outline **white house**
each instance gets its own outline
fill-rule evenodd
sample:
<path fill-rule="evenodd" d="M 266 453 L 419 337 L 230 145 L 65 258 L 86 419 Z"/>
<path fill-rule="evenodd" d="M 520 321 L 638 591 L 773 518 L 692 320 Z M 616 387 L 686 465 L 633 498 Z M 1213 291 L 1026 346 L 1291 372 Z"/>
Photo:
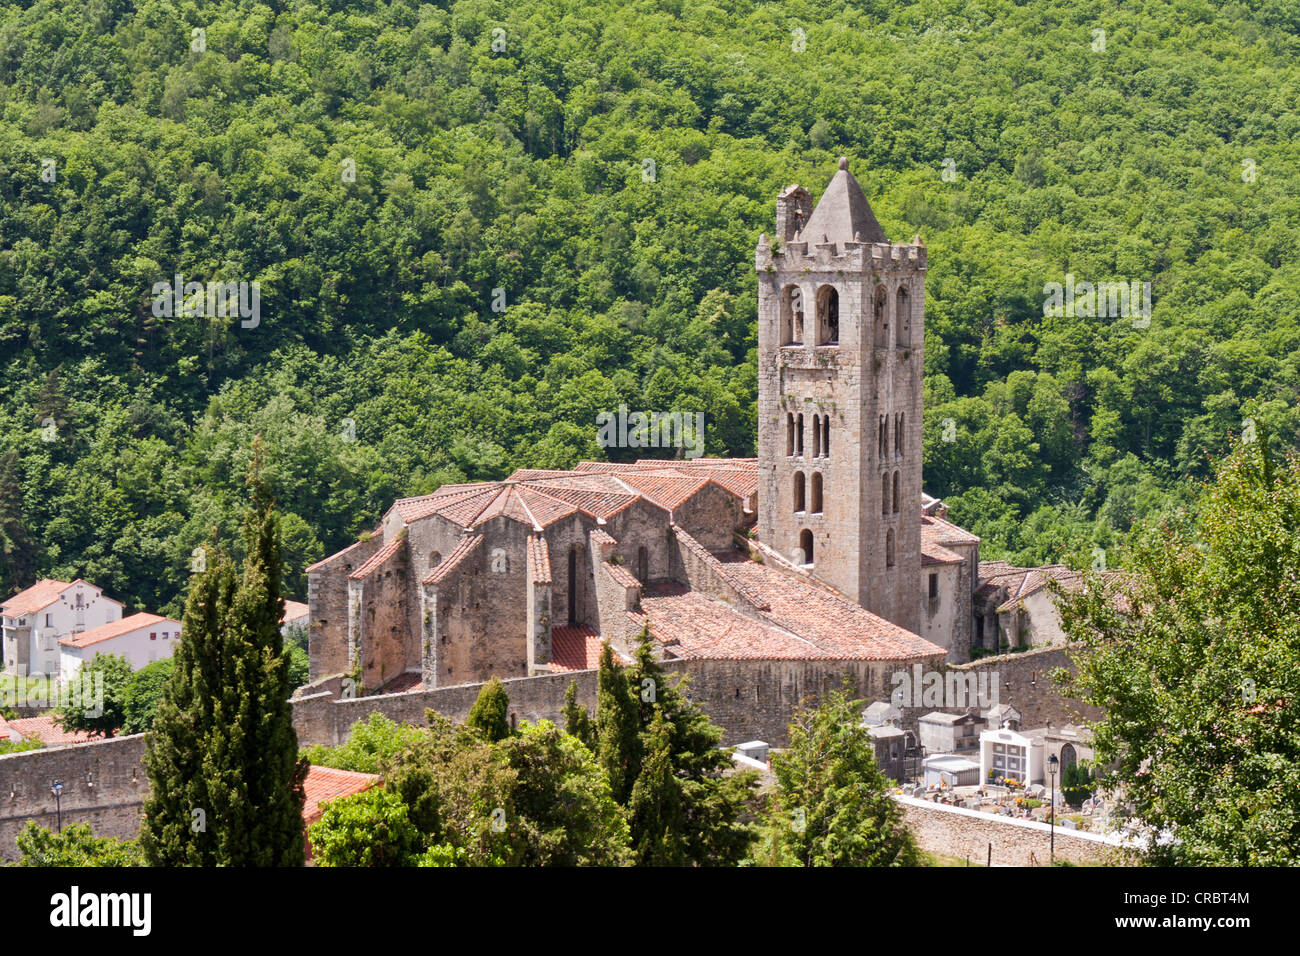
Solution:
<path fill-rule="evenodd" d="M 139 613 L 60 640 L 61 659 L 60 675 L 63 680 L 74 680 L 82 666 L 101 654 L 114 654 L 126 658 L 135 671 L 159 659 L 171 657 L 181 637 L 181 625 L 179 621 L 148 613 Z"/>
<path fill-rule="evenodd" d="M 18 676 L 58 674 L 61 666 L 59 642 L 63 639 L 121 619 L 123 608 L 121 603 L 105 596 L 102 590 L 80 579 L 71 582 L 43 579 L 5 601 L 0 607 L 0 651 L 4 672 Z"/>

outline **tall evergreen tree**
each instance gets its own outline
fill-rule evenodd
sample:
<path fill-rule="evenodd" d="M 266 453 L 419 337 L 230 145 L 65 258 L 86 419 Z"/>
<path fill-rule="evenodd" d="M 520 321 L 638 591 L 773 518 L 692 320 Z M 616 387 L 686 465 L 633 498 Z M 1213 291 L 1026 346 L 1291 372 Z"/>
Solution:
<path fill-rule="evenodd" d="M 509 697 L 501 681 L 494 676 L 482 689 L 470 711 L 466 722 L 468 726 L 477 730 L 490 742 L 497 742 L 511 735 L 511 730 L 508 717 L 509 709 Z"/>
<path fill-rule="evenodd" d="M 598 678 L 598 695 L 596 719 L 597 756 L 609 779 L 611 791 L 616 802 L 621 806 L 627 806 L 639 767 L 640 725 L 639 707 L 629 686 L 624 668 L 615 664 L 611 647 L 605 642 L 601 653 Z"/>
<path fill-rule="evenodd" d="M 670 681 L 653 654 L 653 638 L 643 629 L 630 667 L 615 667 L 608 644 L 602 654 L 597 719 L 600 759 L 609 774 L 616 800 L 630 809 L 638 783 L 642 795 L 630 822 L 633 845 L 645 863 L 681 855 L 681 862 L 700 865 L 732 865 L 744 858 L 755 836 L 742 817 L 757 781 L 751 771 L 735 773 L 729 754 L 718 747 L 723 731 L 710 723 L 707 715 L 686 698 L 684 677 Z M 649 796 L 656 793 L 667 799 L 680 800 L 680 812 L 667 808 L 651 813 Z"/>
<path fill-rule="evenodd" d="M 790 747 L 783 753 L 774 755 L 772 765 L 779 784 L 772 803 L 768 862 L 808 866 L 889 866 L 912 865 L 917 857 L 911 835 L 904 827 L 901 810 L 888 794 L 889 784 L 878 766 L 870 737 L 860 718 L 862 702 L 853 699 L 852 686 L 846 679 L 842 687 L 828 694 L 818 707 L 800 706 L 790 725 Z"/>
<path fill-rule="evenodd" d="M 676 776 L 672 748 L 672 729 L 661 711 L 657 711 L 646 734 L 647 747 L 640 772 L 634 784 L 628 807 L 630 829 L 636 835 L 633 847 L 634 859 L 637 865 L 660 866 L 680 866 L 688 863 L 685 833 L 687 827 L 681 783 Z"/>
<path fill-rule="evenodd" d="M 594 753 L 597 749 L 594 724 L 586 708 L 579 704 L 577 700 L 577 686 L 575 682 L 570 682 L 565 694 L 565 700 L 563 712 L 566 732 L 580 740 Z"/>
<path fill-rule="evenodd" d="M 242 866 L 301 865 L 304 858 L 303 785 L 308 763 L 299 757 L 289 700 L 289 661 L 281 640 L 279 519 L 264 476 L 261 437 L 255 441 L 249 479 L 252 502 L 245 529 L 247 553 L 242 579 L 237 586 L 233 563 L 222 557 L 194 582 L 187 604 L 184 635 L 173 676 L 164 691 L 146 757 L 152 787 L 140 843 L 153 865 L 206 864 Z"/>

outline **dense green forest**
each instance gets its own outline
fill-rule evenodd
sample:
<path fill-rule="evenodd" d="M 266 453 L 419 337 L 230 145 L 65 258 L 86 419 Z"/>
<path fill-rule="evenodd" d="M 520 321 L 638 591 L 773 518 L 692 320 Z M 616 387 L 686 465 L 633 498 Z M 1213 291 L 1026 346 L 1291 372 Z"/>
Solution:
<path fill-rule="evenodd" d="M 1300 324 L 1300 6 L 1293 1 L 943 0 L 719 0 L 532 0 L 256 2 L 0 1 L 0 585 L 7 592 L 40 576 L 85 576 L 133 606 L 178 612 L 194 549 L 215 534 L 235 552 L 253 434 L 266 436 L 268 477 L 284 514 L 287 589 L 302 599 L 305 565 L 354 539 L 396 495 L 425 493 L 445 482 L 599 457 L 595 412 L 618 407 L 705 412 L 708 455 L 753 455 L 755 438 L 755 240 L 773 227 L 775 194 L 796 180 L 817 194 L 847 154 L 889 236 L 928 242 L 925 486 L 985 541 L 983 557 L 1086 561 L 1138 518 L 1181 505 L 1253 417 L 1283 446 L 1297 443 Z M 1151 281 L 1154 308 L 1148 325 L 1126 318 L 1044 317 L 1043 286 L 1069 274 L 1092 281 Z M 260 283 L 260 319 L 153 315 L 153 286 L 180 273 L 188 280 Z"/>

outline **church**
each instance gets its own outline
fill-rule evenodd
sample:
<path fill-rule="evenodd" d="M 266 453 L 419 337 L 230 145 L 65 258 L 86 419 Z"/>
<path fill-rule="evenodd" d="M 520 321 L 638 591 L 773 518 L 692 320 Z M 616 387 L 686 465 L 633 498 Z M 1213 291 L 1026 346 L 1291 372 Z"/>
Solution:
<path fill-rule="evenodd" d="M 922 491 L 922 387 L 927 249 L 918 236 L 909 243 L 890 243 L 844 158 L 817 204 L 806 189 L 792 184 L 777 197 L 774 237 L 760 237 L 755 258 L 758 287 L 758 458 L 645 460 L 634 463 L 583 462 L 570 471 L 520 469 L 504 480 L 442 486 L 434 494 L 395 501 L 372 533 L 308 569 L 311 679 L 350 674 L 367 693 L 388 693 L 595 668 L 604 642 L 625 659 L 643 631 L 665 662 L 816 662 L 877 673 L 968 661 L 976 653 L 1051 641 L 1059 623 L 1044 588 L 1051 578 L 1070 576 L 1065 568 L 1021 569 L 979 559 L 979 539 L 945 519 L 945 506 Z"/>

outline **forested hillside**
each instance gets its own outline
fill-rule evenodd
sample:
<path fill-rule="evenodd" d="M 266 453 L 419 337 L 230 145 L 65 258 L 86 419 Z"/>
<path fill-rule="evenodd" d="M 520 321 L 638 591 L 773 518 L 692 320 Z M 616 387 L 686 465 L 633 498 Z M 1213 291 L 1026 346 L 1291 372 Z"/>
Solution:
<path fill-rule="evenodd" d="M 38 576 L 85 576 L 132 605 L 177 611 L 193 548 L 214 535 L 234 547 L 252 435 L 266 435 L 269 475 L 285 517 L 288 586 L 304 597 L 303 566 L 354 539 L 396 495 L 426 493 L 445 481 L 500 477 L 516 466 L 562 466 L 597 457 L 595 412 L 618 407 L 705 412 L 708 455 L 755 453 L 755 240 L 773 227 L 775 194 L 795 180 L 818 194 L 846 154 L 890 237 L 928 242 L 926 487 L 985 540 L 984 557 L 1086 560 L 1144 514 L 1180 505 L 1251 416 L 1287 447 L 1297 444 L 1300 328 L 1300 6 L 1293 1 L 905 0 L 744 2 L 505 0 L 285 3 L 41 0 L 0 6 L 0 585 L 6 593 Z M 1152 319 L 1043 316 L 1043 286 L 1066 277 L 1152 283 Z M 261 320 L 153 315 L 153 286 L 179 273 L 188 281 L 259 282 Z"/>

